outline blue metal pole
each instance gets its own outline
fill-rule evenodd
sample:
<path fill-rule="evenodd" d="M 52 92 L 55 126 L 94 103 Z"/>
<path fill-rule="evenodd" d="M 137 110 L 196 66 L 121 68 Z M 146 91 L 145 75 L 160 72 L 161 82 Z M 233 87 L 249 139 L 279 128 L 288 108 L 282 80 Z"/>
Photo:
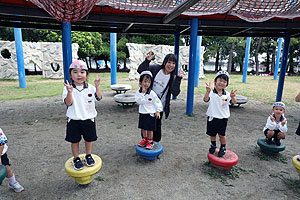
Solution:
<path fill-rule="evenodd" d="M 21 28 L 14 28 L 15 45 L 16 49 L 17 62 L 18 68 L 19 86 L 21 88 L 26 88 L 26 80 L 25 73 L 24 58 L 23 54 L 22 39 L 22 33 Z"/>
<path fill-rule="evenodd" d="M 117 83 L 117 34 L 115 33 L 110 33 L 110 44 L 111 60 L 110 65 L 111 63 L 111 85 L 113 85 Z"/>
<path fill-rule="evenodd" d="M 287 67 L 288 56 L 289 52 L 290 40 L 290 34 L 287 32 L 284 39 L 284 46 L 282 60 L 280 69 L 280 73 L 279 78 L 277 92 L 276 101 L 281 101 L 282 97 L 283 89 L 284 85 L 285 75 Z"/>
<path fill-rule="evenodd" d="M 194 90 L 194 86 L 195 72 L 196 52 L 197 39 L 198 25 L 198 20 L 197 18 L 193 18 L 191 21 L 190 41 L 189 61 L 188 80 L 187 102 L 186 109 L 186 114 L 188 115 L 193 114 L 193 110 Z"/>
<path fill-rule="evenodd" d="M 242 82 L 244 82 L 245 84 L 247 77 L 247 72 L 249 59 L 250 47 L 251 41 L 251 37 L 247 37 L 246 47 L 245 56 L 244 65 L 243 74 L 243 78 Z"/>
<path fill-rule="evenodd" d="M 62 41 L 63 59 L 64 77 L 64 81 L 68 80 L 70 83 L 69 66 L 71 65 L 72 61 L 72 47 L 71 30 L 71 23 L 69 22 L 63 22 L 62 25 Z"/>
<path fill-rule="evenodd" d="M 280 59 L 280 57 L 282 45 L 283 38 L 279 38 L 278 42 L 277 53 L 276 59 L 276 63 L 274 71 L 274 80 L 277 80 L 278 72 L 279 65 Z"/>
<path fill-rule="evenodd" d="M 195 80 L 194 85 L 195 87 L 199 87 L 199 81 L 200 65 L 201 50 L 202 36 L 197 36 L 197 40 L 196 53 L 195 70 L 195 78 L 194 82 Z"/>
<path fill-rule="evenodd" d="M 177 61 L 176 66 L 177 66 L 175 74 L 177 75 L 178 74 L 179 66 L 179 55 L 180 39 L 180 35 L 178 30 L 176 30 L 175 33 L 175 37 L 174 44 L 175 42 L 174 49 L 174 53 L 177 59 Z M 177 99 L 177 96 L 173 96 L 172 99 L 175 100 Z"/>

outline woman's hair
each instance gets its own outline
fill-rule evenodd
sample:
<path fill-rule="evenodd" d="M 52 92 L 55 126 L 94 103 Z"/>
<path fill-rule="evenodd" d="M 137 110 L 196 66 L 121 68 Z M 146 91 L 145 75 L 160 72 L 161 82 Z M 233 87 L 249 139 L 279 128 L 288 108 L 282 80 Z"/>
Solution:
<path fill-rule="evenodd" d="M 153 80 L 151 76 L 147 74 L 144 74 L 140 76 L 139 83 L 139 88 L 140 86 L 139 92 L 142 93 L 142 81 L 145 79 L 150 79 L 151 82 L 149 87 L 146 92 L 146 94 L 150 94 L 151 90 L 151 86 L 153 82 Z"/>
<path fill-rule="evenodd" d="M 174 71 L 173 69 L 174 72 L 174 74 L 177 69 L 177 57 L 173 54 L 167 54 L 165 57 L 161 66 L 163 68 L 165 68 L 166 63 L 169 61 L 171 61 L 175 63 L 175 66 L 176 64 Z"/>
<path fill-rule="evenodd" d="M 228 87 L 229 81 L 229 77 L 228 76 L 224 74 L 219 74 L 221 75 L 216 76 L 214 80 L 214 82 L 216 82 L 218 78 L 222 79 L 226 81 L 227 81 L 226 87 L 227 85 Z"/>

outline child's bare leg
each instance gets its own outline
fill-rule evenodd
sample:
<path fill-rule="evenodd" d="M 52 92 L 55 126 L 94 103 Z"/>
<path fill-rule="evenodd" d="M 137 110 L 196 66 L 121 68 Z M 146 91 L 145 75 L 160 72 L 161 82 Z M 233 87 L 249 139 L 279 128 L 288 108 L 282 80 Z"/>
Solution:
<path fill-rule="evenodd" d="M 7 174 L 6 178 L 10 178 L 14 175 L 12 170 L 10 166 L 8 165 L 7 166 L 6 164 Z"/>
<path fill-rule="evenodd" d="M 267 133 L 267 135 L 265 135 L 269 138 L 272 138 L 274 136 L 275 132 L 272 130 L 268 130 Z"/>
<path fill-rule="evenodd" d="M 143 138 L 147 138 L 147 131 L 143 129 L 142 128 L 142 132 Z"/>
<path fill-rule="evenodd" d="M 148 129 L 147 134 L 148 137 L 151 141 L 153 138 L 153 131 L 149 131 Z"/>
<path fill-rule="evenodd" d="M 73 153 L 74 158 L 77 158 L 79 155 L 79 142 L 77 143 L 71 143 L 72 155 Z"/>
<path fill-rule="evenodd" d="M 92 142 L 85 141 L 85 147 L 86 153 L 87 155 L 92 153 Z"/>
<path fill-rule="evenodd" d="M 216 136 L 212 136 L 210 137 L 211 141 L 212 142 L 216 142 Z"/>
<path fill-rule="evenodd" d="M 226 144 L 226 136 L 219 135 L 220 140 L 221 144 L 222 145 Z"/>
<path fill-rule="evenodd" d="M 277 139 L 285 139 L 285 133 L 281 132 L 279 132 L 277 136 Z"/>

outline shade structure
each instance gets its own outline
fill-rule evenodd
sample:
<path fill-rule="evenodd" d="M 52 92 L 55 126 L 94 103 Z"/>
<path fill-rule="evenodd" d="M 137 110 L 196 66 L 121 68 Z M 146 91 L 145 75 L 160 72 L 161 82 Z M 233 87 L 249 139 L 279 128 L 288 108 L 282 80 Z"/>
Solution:
<path fill-rule="evenodd" d="M 46 11 L 53 17 L 59 21 L 64 22 L 75 22 L 79 20 L 88 14 L 94 6 L 96 2 L 96 0 L 32 0 L 30 1 Z"/>

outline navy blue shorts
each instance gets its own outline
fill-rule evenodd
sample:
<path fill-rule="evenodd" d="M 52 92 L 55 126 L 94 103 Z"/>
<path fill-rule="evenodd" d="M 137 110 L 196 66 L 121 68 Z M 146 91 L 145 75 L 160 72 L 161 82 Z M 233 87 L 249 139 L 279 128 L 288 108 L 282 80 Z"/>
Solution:
<path fill-rule="evenodd" d="M 212 121 L 209 121 L 209 116 L 207 119 L 207 130 L 206 134 L 210 136 L 217 136 L 215 135 L 219 134 L 223 136 L 225 136 L 226 129 L 228 120 L 228 118 L 219 119 L 214 117 Z"/>
<path fill-rule="evenodd" d="M 83 137 L 85 141 L 89 142 L 96 141 L 97 139 L 96 131 L 96 127 L 95 122 L 91 121 L 93 120 L 87 119 L 89 120 L 70 120 L 67 125 L 66 136 L 65 140 L 72 143 L 76 143 L 80 142 L 81 138 L 81 136 Z"/>
<path fill-rule="evenodd" d="M 139 128 L 141 129 L 153 131 L 157 129 L 156 128 L 155 124 L 156 120 L 155 116 L 153 117 L 149 115 L 151 114 L 141 114 L 140 112 L 139 117 L 138 129 Z"/>
<path fill-rule="evenodd" d="M 281 130 L 274 130 L 274 133 L 273 138 L 277 138 L 277 136 L 280 131 Z M 270 129 L 266 129 L 264 132 L 265 136 L 267 136 L 267 131 Z"/>
<path fill-rule="evenodd" d="M 1 161 L 2 165 L 6 166 L 6 165 L 10 166 L 10 163 L 6 153 L 2 155 L 1 156 Z"/>

